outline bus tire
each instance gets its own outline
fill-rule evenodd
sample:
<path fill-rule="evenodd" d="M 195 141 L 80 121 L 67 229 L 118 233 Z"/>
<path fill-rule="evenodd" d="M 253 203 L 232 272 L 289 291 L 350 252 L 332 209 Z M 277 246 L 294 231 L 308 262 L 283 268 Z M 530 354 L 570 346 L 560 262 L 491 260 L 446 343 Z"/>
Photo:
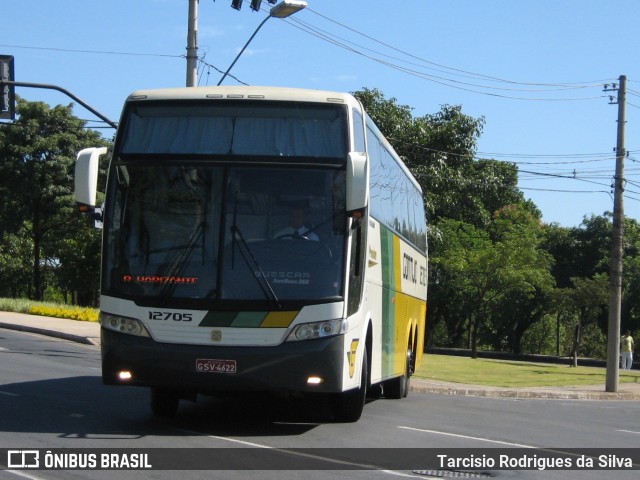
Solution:
<path fill-rule="evenodd" d="M 168 389 L 167 388 L 151 388 L 151 399 L 150 404 L 152 413 L 158 417 L 174 417 L 178 411 L 180 397 L 178 392 Z"/>
<path fill-rule="evenodd" d="M 408 348 L 406 357 L 405 370 L 402 376 L 389 380 L 384 383 L 384 397 L 391 399 L 399 399 L 407 397 L 410 389 L 411 364 L 412 360 L 412 350 Z"/>
<path fill-rule="evenodd" d="M 378 383 L 370 386 L 367 390 L 367 398 L 374 399 L 379 399 L 382 397 L 383 393 L 383 388 L 382 384 Z"/>
<path fill-rule="evenodd" d="M 335 396 L 333 404 L 333 415 L 335 420 L 339 422 L 355 422 L 359 420 L 363 411 L 366 399 L 368 379 L 368 357 L 366 348 L 363 353 L 363 357 L 360 383 L 360 387 L 356 389 L 338 394 Z"/>

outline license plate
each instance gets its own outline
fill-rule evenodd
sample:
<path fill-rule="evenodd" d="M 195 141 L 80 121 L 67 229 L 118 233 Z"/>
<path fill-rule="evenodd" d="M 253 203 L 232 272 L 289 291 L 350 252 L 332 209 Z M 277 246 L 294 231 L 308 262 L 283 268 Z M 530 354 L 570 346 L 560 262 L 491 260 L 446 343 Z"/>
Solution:
<path fill-rule="evenodd" d="M 213 373 L 236 374 L 236 360 L 205 359 L 196 359 L 196 371 L 203 373 Z"/>

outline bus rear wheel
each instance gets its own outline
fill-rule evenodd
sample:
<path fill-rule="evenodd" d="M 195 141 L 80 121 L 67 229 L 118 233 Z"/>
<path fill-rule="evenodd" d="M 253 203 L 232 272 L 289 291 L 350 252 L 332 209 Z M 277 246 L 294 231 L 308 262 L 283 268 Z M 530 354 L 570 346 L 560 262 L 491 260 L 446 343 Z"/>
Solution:
<path fill-rule="evenodd" d="M 334 399 L 333 406 L 333 411 L 334 419 L 339 422 L 355 422 L 359 420 L 363 411 L 366 399 L 368 379 L 368 357 L 366 348 L 363 353 L 363 357 L 360 383 L 360 387 L 354 390 L 337 394 Z"/>
<path fill-rule="evenodd" d="M 413 353 L 410 347 L 407 351 L 405 369 L 403 375 L 399 377 L 386 381 L 383 386 L 384 396 L 391 399 L 399 399 L 407 397 L 410 389 L 410 379 L 412 372 L 412 363 Z"/>
<path fill-rule="evenodd" d="M 178 392 L 173 390 L 158 387 L 158 388 L 151 388 L 151 398 L 150 405 L 153 414 L 158 417 L 174 417 L 178 411 L 180 397 Z"/>

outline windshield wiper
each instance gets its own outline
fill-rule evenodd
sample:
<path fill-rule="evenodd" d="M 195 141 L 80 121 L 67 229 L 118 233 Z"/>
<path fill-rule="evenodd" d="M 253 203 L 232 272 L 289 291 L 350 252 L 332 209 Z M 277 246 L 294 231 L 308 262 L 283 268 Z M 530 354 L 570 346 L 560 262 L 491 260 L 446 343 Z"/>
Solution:
<path fill-rule="evenodd" d="M 204 235 L 205 225 L 205 221 L 201 221 L 194 231 L 186 247 L 182 248 L 180 255 L 178 255 L 169 271 L 168 277 L 178 277 L 191 257 L 200 240 Z M 159 293 L 159 297 L 164 299 L 173 293 L 177 285 L 177 283 L 168 282 L 163 285 Z"/>
<path fill-rule="evenodd" d="M 253 262 L 253 266 L 256 268 L 259 275 L 253 275 L 260 287 L 266 297 L 271 299 L 278 308 L 282 308 L 282 307 L 276 294 L 268 281 L 266 276 L 259 263 L 253 254 L 239 228 L 235 223 L 235 218 L 234 223 L 231 227 L 232 240 L 233 244 L 231 245 L 235 245 L 236 234 L 240 244 L 243 248 L 239 248 L 242 257 L 249 268 L 252 268 L 251 262 Z M 231 248 L 235 250 L 234 246 Z"/>

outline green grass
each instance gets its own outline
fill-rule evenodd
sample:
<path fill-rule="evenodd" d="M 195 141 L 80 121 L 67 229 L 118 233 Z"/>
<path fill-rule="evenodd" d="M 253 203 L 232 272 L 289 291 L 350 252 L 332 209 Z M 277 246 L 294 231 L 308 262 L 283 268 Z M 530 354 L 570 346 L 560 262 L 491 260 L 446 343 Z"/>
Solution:
<path fill-rule="evenodd" d="M 23 299 L 0 298 L 0 311 L 5 311 L 19 313 L 28 313 L 29 307 L 35 303 L 29 300 Z"/>
<path fill-rule="evenodd" d="M 78 307 L 79 306 L 59 304 L 50 302 L 39 302 L 23 299 L 18 299 L 0 298 L 0 311 L 4 311 L 29 314 L 68 319 L 97 322 L 99 313 L 97 309 Z"/>
<path fill-rule="evenodd" d="M 569 386 L 606 384 L 606 369 L 598 367 L 580 367 L 575 368 L 564 365 L 514 361 L 483 359 L 442 355 L 425 354 L 421 367 L 414 373 L 415 377 L 464 384 L 518 388 L 516 387 Z M 640 371 L 621 371 L 619 375 L 619 383 L 640 383 Z"/>

